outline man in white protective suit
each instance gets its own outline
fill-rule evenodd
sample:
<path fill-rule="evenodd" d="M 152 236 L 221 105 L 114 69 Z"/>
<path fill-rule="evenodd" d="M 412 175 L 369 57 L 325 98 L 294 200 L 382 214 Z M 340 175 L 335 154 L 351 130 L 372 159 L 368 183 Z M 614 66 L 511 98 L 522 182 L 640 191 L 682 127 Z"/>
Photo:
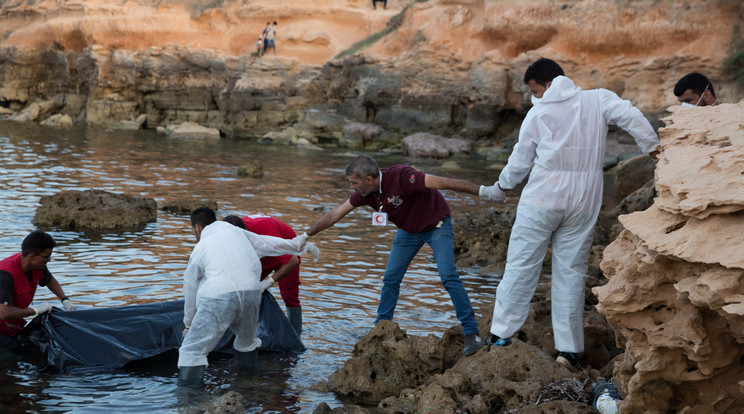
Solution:
<path fill-rule="evenodd" d="M 659 139 L 653 128 L 638 109 L 609 90 L 599 89 L 583 91 L 564 75 L 562 68 L 553 60 L 542 58 L 529 65 L 523 80 L 532 92 L 532 105 L 521 126 L 518 140 L 497 182 L 487 188 L 488 197 L 493 201 L 505 201 L 505 191 L 515 187 L 529 174 L 529 179 L 521 194 L 510 238 L 504 275 L 497 289 L 488 345 L 507 346 L 527 317 L 531 300 L 537 285 L 548 244 L 552 242 L 551 312 L 555 346 L 558 352 L 557 362 L 576 372 L 581 368 L 578 356 L 584 349 L 583 318 L 585 279 L 595 223 L 601 207 L 603 187 L 603 164 L 608 124 L 616 124 L 631 134 L 642 151 L 656 158 Z"/>
<path fill-rule="evenodd" d="M 260 258 L 265 256 L 298 255 L 309 251 L 317 262 L 319 251 L 315 245 L 307 244 L 299 250 L 297 241 L 270 236 L 259 235 L 239 228 L 223 221 L 216 221 L 215 212 L 205 206 L 195 210 L 191 216 L 191 225 L 197 241 L 184 274 L 184 333 L 178 359 L 179 375 L 178 385 L 192 387 L 200 385 L 207 365 L 207 356 L 215 347 L 229 328 L 235 335 L 233 346 L 238 353 L 244 366 L 253 367 L 257 363 L 257 348 L 262 345 L 255 333 L 259 317 L 259 310 L 262 292 L 270 286 L 269 282 L 260 282 L 261 270 Z"/>

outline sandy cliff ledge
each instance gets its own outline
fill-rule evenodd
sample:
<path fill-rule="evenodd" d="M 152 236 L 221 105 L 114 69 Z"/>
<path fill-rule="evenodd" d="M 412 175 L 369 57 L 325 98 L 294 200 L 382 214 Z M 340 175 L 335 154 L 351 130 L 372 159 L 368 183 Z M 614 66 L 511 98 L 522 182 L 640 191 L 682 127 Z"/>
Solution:
<path fill-rule="evenodd" d="M 623 412 L 664 413 L 668 412 L 723 413 L 744 412 L 744 257 L 741 252 L 744 245 L 744 142 L 744 104 L 726 104 L 716 107 L 694 108 L 675 107 L 660 134 L 663 151 L 656 170 L 657 197 L 653 206 L 647 210 L 619 217 L 626 230 L 605 250 L 601 267 L 610 282 L 593 290 L 599 297 L 598 310 L 605 315 L 617 334 L 618 345 L 626 349 L 625 360 L 615 368 L 615 379 L 626 397 L 622 404 Z"/>

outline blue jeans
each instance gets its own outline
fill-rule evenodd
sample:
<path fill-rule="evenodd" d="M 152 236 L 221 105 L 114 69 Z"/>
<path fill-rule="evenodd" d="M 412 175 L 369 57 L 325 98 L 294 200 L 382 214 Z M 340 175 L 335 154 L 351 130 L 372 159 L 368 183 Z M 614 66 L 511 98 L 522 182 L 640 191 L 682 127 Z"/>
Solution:
<path fill-rule="evenodd" d="M 399 228 L 396 233 L 384 275 L 378 314 L 375 324 L 382 319 L 391 320 L 398 300 L 400 284 L 410 263 L 424 243 L 429 244 L 433 251 L 442 283 L 449 294 L 465 335 L 479 332 L 476 319 L 468 296 L 457 272 L 454 259 L 453 236 L 451 220 L 448 216 L 443 221 L 442 227 L 420 233 L 409 233 Z"/>

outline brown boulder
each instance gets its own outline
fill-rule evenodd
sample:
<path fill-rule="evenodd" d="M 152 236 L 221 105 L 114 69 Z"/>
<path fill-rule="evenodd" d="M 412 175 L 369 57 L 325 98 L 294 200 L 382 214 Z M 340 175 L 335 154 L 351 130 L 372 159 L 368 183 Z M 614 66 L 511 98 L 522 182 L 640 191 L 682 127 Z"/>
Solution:
<path fill-rule="evenodd" d="M 177 214 L 190 215 L 195 210 L 200 207 L 207 207 L 217 212 L 218 206 L 217 201 L 211 200 L 186 199 L 175 199 L 164 202 L 160 206 L 160 210 Z"/>
<path fill-rule="evenodd" d="M 137 228 L 156 220 L 157 206 L 154 199 L 141 196 L 111 193 L 101 190 L 65 190 L 51 196 L 42 197 L 32 222 L 35 226 L 50 227 L 55 226 L 67 230 L 108 230 Z"/>

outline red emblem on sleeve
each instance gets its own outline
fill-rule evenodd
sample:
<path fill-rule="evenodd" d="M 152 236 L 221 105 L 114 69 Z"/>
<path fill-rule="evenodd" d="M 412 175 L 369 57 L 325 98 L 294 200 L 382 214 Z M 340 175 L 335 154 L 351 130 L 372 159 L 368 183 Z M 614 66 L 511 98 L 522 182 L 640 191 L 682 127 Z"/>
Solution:
<path fill-rule="evenodd" d="M 409 179 L 409 182 L 412 184 L 414 184 L 416 180 L 415 175 L 412 174 Z"/>

